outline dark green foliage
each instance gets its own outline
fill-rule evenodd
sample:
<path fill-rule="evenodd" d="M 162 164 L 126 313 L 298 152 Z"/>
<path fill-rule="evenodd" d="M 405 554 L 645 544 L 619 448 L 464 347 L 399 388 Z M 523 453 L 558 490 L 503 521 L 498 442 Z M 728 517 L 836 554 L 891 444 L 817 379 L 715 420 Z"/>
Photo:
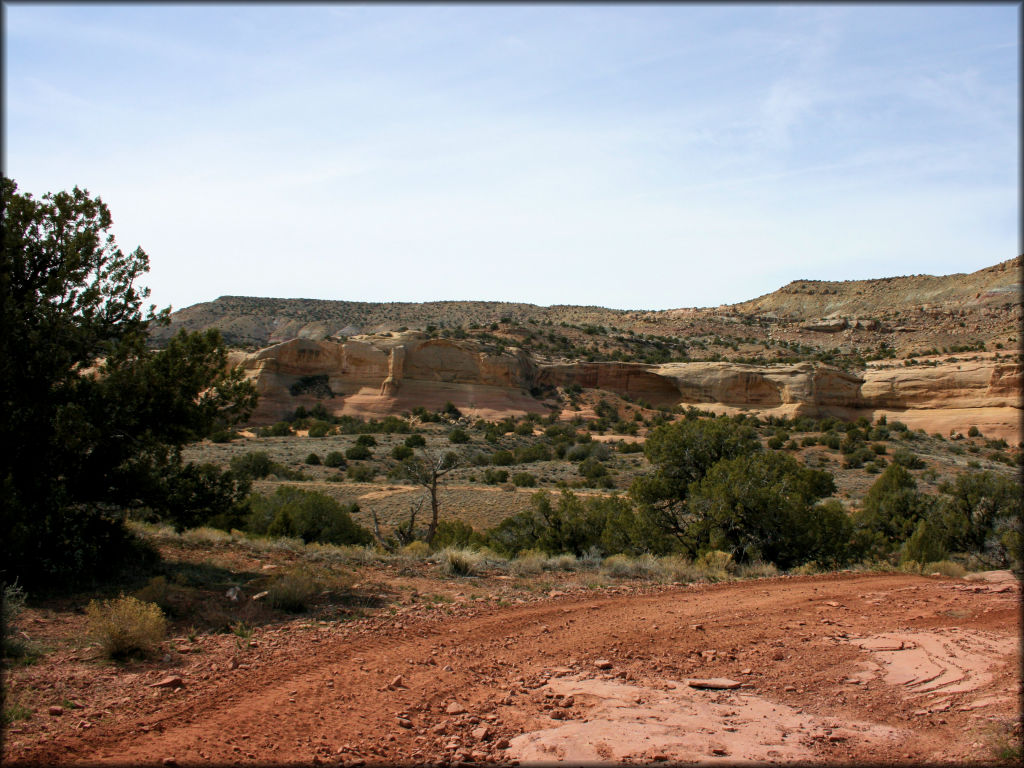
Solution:
<path fill-rule="evenodd" d="M 339 451 L 331 451 L 324 457 L 323 464 L 328 467 L 335 468 L 344 468 L 347 464 L 344 454 Z"/>
<path fill-rule="evenodd" d="M 484 473 L 484 479 L 485 483 L 494 485 L 504 483 L 508 481 L 509 475 L 508 471 L 500 469 L 487 468 Z"/>
<path fill-rule="evenodd" d="M 366 445 L 357 443 L 349 448 L 345 451 L 345 457 L 350 460 L 364 460 L 372 458 L 372 452 Z"/>
<path fill-rule="evenodd" d="M 896 449 L 892 456 L 892 462 L 908 469 L 921 469 L 926 466 L 924 461 L 920 459 L 917 455 L 906 449 Z"/>
<path fill-rule="evenodd" d="M 443 414 L 451 418 L 458 418 L 462 415 L 460 410 L 450 401 L 447 401 L 442 411 Z"/>
<path fill-rule="evenodd" d="M 587 458 L 579 464 L 579 474 L 590 480 L 594 480 L 606 476 L 608 473 L 607 467 L 599 461 L 592 457 Z"/>
<path fill-rule="evenodd" d="M 464 429 L 458 428 L 454 428 L 448 435 L 449 441 L 455 444 L 464 444 L 470 442 L 470 436 Z"/>
<path fill-rule="evenodd" d="M 315 421 L 308 427 L 308 436 L 311 438 L 321 438 L 327 436 L 332 429 L 332 425 L 325 421 Z"/>
<path fill-rule="evenodd" d="M 507 450 L 497 450 L 491 457 L 491 463 L 495 466 L 509 466 L 515 463 L 515 459 L 513 453 Z"/>
<path fill-rule="evenodd" d="M 909 538 L 920 521 L 930 514 L 934 501 L 932 497 L 924 496 L 917 491 L 916 481 L 903 466 L 894 463 L 889 465 L 870 488 L 854 518 L 862 545 L 875 554 L 886 554 Z"/>
<path fill-rule="evenodd" d="M 321 465 L 321 460 L 319 455 L 312 451 L 306 458 L 305 463 L 308 465 Z"/>
<path fill-rule="evenodd" d="M 355 441 L 355 445 L 369 447 L 375 447 L 377 443 L 376 439 L 370 434 L 360 434 Z"/>
<path fill-rule="evenodd" d="M 343 506 L 327 495 L 290 486 L 280 486 L 271 496 L 251 496 L 249 502 L 249 513 L 247 519 L 247 530 L 257 535 L 290 536 L 301 538 L 305 542 L 362 545 L 372 543 L 372 534 L 352 520 L 351 515 L 359 508 L 355 504 Z"/>
<path fill-rule="evenodd" d="M 253 451 L 233 457 L 230 461 L 230 469 L 234 474 L 247 477 L 252 480 L 265 478 L 274 471 L 275 464 L 266 451 Z"/>
<path fill-rule="evenodd" d="M 532 444 L 517 446 L 514 452 L 514 463 L 518 464 L 523 463 L 531 463 L 539 461 L 551 461 L 552 455 L 550 450 L 545 444 L 537 442 Z"/>
<path fill-rule="evenodd" d="M 537 483 L 535 476 L 527 472 L 520 472 L 512 476 L 512 483 L 518 487 L 536 487 Z"/>
<path fill-rule="evenodd" d="M 391 457 L 397 460 L 401 461 L 414 455 L 414 450 L 406 445 L 399 444 L 394 446 L 391 452 Z"/>
<path fill-rule="evenodd" d="M 970 552 L 984 555 L 995 565 L 1003 567 L 1020 559 L 1020 522 L 1024 514 L 1020 484 L 1011 479 L 986 471 L 964 474 L 940 486 L 941 506 L 936 518 L 942 532 L 943 544 L 952 550 Z"/>
<path fill-rule="evenodd" d="M 980 431 L 977 426 L 972 425 L 968 431 L 968 437 L 976 437 L 980 435 Z"/>
<path fill-rule="evenodd" d="M 426 445 L 425 439 L 422 435 L 416 434 L 412 434 L 405 438 L 404 445 L 410 448 L 422 447 Z"/>
<path fill-rule="evenodd" d="M 350 479 L 357 482 L 371 482 L 377 473 L 375 468 L 369 465 L 349 465 L 346 471 L 346 476 Z"/>
<path fill-rule="evenodd" d="M 701 480 L 714 464 L 721 460 L 760 452 L 761 448 L 755 430 L 746 425 L 738 425 L 727 419 L 690 419 L 661 426 L 651 432 L 645 444 L 645 454 L 654 467 L 652 473 L 634 481 L 630 489 L 631 496 L 640 504 L 642 514 L 655 526 L 668 535 L 675 536 L 681 545 L 692 555 L 697 555 L 690 526 L 694 519 L 687 502 L 691 486 Z"/>
<path fill-rule="evenodd" d="M 104 204 L 81 189 L 35 198 L 18 193 L 15 182 L 3 178 L 3 248 L 0 265 L 0 437 L 5 448 L 0 464 L 4 512 L 0 521 L 0 560 L 6 576 L 28 585 L 68 585 L 108 574 L 130 557 L 131 539 L 121 525 L 124 510 L 147 510 L 158 516 L 178 516 L 190 490 L 198 493 L 202 505 L 217 487 L 235 489 L 231 483 L 212 482 L 208 470 L 187 470 L 179 452 L 182 445 L 222 431 L 248 415 L 255 403 L 255 389 L 227 365 L 227 354 L 216 331 L 176 334 L 161 351 L 147 348 L 149 324 L 166 322 L 167 311 L 144 318 L 140 309 L 147 292 L 133 285 L 149 266 L 142 249 L 124 255 L 109 233 L 113 220 Z"/>
<path fill-rule="evenodd" d="M 846 546 L 848 541 L 835 542 L 837 522 L 831 508 L 814 507 L 816 501 L 835 492 L 834 481 L 829 473 L 804 467 L 790 455 L 776 452 L 743 455 L 717 462 L 691 491 L 690 506 L 695 519 L 691 528 L 702 548 L 729 552 L 737 562 L 766 561 L 785 568 L 814 559 L 841 560 L 845 552 L 819 551 L 822 546 Z"/>
<path fill-rule="evenodd" d="M 619 553 L 638 554 L 645 551 L 666 552 L 670 550 L 671 542 L 658 530 L 648 525 L 635 512 L 629 501 L 617 496 L 581 499 L 569 491 L 563 491 L 553 505 L 549 495 L 542 491 L 533 496 L 530 509 L 507 518 L 488 532 L 487 541 L 496 551 L 512 556 L 525 549 L 539 549 L 549 554 L 568 552 L 581 557 L 590 553 L 605 554 Z"/>
<path fill-rule="evenodd" d="M 272 425 L 261 428 L 257 431 L 258 436 L 263 437 L 284 437 L 294 434 L 291 424 L 286 421 L 281 421 Z"/>
<path fill-rule="evenodd" d="M 483 536 L 475 531 L 469 524 L 457 519 L 439 521 L 432 545 L 434 549 L 442 549 L 446 547 L 453 547 L 462 549 L 483 543 Z"/>

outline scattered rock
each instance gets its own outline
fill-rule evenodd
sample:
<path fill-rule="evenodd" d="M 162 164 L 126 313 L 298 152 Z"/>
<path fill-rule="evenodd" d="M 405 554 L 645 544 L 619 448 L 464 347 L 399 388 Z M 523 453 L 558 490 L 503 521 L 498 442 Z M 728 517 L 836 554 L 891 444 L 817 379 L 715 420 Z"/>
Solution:
<path fill-rule="evenodd" d="M 64 707 L 55 705 L 48 708 L 48 714 L 51 716 L 61 716 L 64 712 Z"/>
<path fill-rule="evenodd" d="M 397 717 L 396 721 L 399 726 L 406 729 L 411 729 L 413 726 L 412 722 L 408 719 L 403 717 Z"/>
<path fill-rule="evenodd" d="M 269 595 L 269 591 L 262 591 L 253 595 L 251 599 L 254 601 L 259 601 L 265 599 Z"/>
<path fill-rule="evenodd" d="M 611 661 L 604 659 L 595 660 L 594 665 L 597 669 L 606 670 L 611 669 L 613 665 Z"/>
<path fill-rule="evenodd" d="M 398 675 L 390 681 L 389 687 L 393 689 L 398 688 L 405 688 L 403 677 L 404 676 Z"/>
<path fill-rule="evenodd" d="M 484 725 L 477 728 L 472 731 L 472 737 L 477 741 L 485 741 L 489 739 L 491 735 L 491 732 L 488 726 Z"/>
<path fill-rule="evenodd" d="M 455 715 L 464 714 L 466 711 L 465 707 L 456 701 L 451 701 L 447 706 L 445 710 L 446 714 L 451 715 Z"/>
<path fill-rule="evenodd" d="M 162 761 L 162 765 L 172 767 L 179 765 L 177 761 L 174 757 L 166 757 Z"/>
<path fill-rule="evenodd" d="M 179 676 L 174 675 L 166 677 L 159 681 L 150 685 L 149 687 L 160 688 L 180 688 L 185 686 L 183 679 Z"/>
<path fill-rule="evenodd" d="M 691 688 L 718 690 L 727 690 L 739 688 L 742 683 L 725 678 L 711 678 L 709 679 L 691 679 L 686 681 Z"/>
<path fill-rule="evenodd" d="M 238 586 L 233 586 L 226 591 L 225 596 L 230 600 L 234 602 L 238 601 L 241 594 L 241 590 Z"/>

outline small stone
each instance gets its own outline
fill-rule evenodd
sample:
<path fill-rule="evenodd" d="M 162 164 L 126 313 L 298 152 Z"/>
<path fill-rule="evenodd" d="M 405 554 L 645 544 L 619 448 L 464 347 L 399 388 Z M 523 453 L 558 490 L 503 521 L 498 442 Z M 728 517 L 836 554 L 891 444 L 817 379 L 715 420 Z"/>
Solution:
<path fill-rule="evenodd" d="M 611 661 L 603 659 L 598 659 L 600 660 L 595 660 L 594 665 L 597 669 L 606 670 L 611 669 L 613 665 Z"/>
<path fill-rule="evenodd" d="M 413 724 L 409 719 L 402 717 L 397 717 L 396 720 L 397 724 L 402 728 L 411 729 Z"/>
<path fill-rule="evenodd" d="M 456 715 L 463 714 L 467 711 L 462 705 L 455 701 L 451 701 L 447 706 L 445 710 L 446 714 L 451 715 Z"/>
<path fill-rule="evenodd" d="M 739 688 L 742 683 L 725 678 L 711 678 L 709 679 L 692 679 L 687 681 L 687 685 L 693 688 L 719 690 L 726 690 Z"/>
<path fill-rule="evenodd" d="M 234 670 L 238 668 L 239 664 L 237 658 L 232 658 L 228 663 L 228 667 L 230 670 Z"/>
<path fill-rule="evenodd" d="M 740 674 L 745 675 L 751 675 L 752 673 L 752 669 L 748 668 L 742 669 Z"/>
<path fill-rule="evenodd" d="M 495 748 L 500 749 L 507 749 L 510 745 L 510 741 L 506 738 L 501 738 L 494 744 Z"/>
<path fill-rule="evenodd" d="M 173 757 L 166 757 L 162 760 L 162 764 L 166 766 L 177 766 L 178 764 L 177 760 Z"/>
<path fill-rule="evenodd" d="M 560 706 L 564 708 L 570 708 L 575 704 L 573 696 L 568 696 L 560 701 Z"/>
<path fill-rule="evenodd" d="M 566 718 L 566 713 L 560 709 L 556 709 L 548 713 L 552 719 L 558 720 L 562 720 Z"/>
<path fill-rule="evenodd" d="M 490 729 L 485 725 L 484 725 L 477 728 L 472 731 L 472 737 L 477 741 L 486 741 L 491 735 Z"/>
<path fill-rule="evenodd" d="M 64 712 L 64 707 L 55 705 L 48 708 L 48 714 L 51 716 L 61 716 Z"/>
<path fill-rule="evenodd" d="M 784 687 L 784 691 L 789 692 L 794 692 L 796 691 L 796 687 L 792 685 L 788 685 Z"/>
<path fill-rule="evenodd" d="M 389 687 L 395 689 L 393 688 L 405 687 L 403 678 L 400 674 L 390 681 Z"/>
<path fill-rule="evenodd" d="M 149 687 L 162 688 L 178 688 L 186 686 L 183 680 L 180 676 L 167 676 L 156 683 L 150 685 Z"/>
<path fill-rule="evenodd" d="M 694 624 L 690 626 L 690 629 L 696 631 L 701 631 L 705 630 L 703 625 L 698 623 L 699 624 Z"/>
<path fill-rule="evenodd" d="M 726 749 L 721 747 L 716 747 L 711 750 L 712 754 L 722 756 L 729 754 Z"/>
<path fill-rule="evenodd" d="M 262 591 L 257 593 L 250 598 L 254 601 L 259 601 L 265 599 L 269 595 L 269 591 Z"/>

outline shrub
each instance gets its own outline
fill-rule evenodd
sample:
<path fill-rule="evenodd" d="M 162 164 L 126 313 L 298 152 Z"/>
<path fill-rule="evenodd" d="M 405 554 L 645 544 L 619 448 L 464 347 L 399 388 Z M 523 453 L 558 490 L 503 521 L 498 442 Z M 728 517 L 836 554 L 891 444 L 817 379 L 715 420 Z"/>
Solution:
<path fill-rule="evenodd" d="M 679 555 L 668 555 L 659 559 L 658 565 L 662 580 L 671 583 L 690 583 L 700 578 L 701 574 L 691 560 Z"/>
<path fill-rule="evenodd" d="M 372 534 L 352 520 L 351 516 L 359 507 L 354 504 L 344 506 L 327 495 L 290 486 L 279 486 L 271 496 L 254 495 L 249 502 L 250 511 L 247 521 L 248 532 L 260 535 L 299 537 L 306 543 L 316 541 L 335 544 L 369 544 L 372 540 Z"/>
<path fill-rule="evenodd" d="M 967 433 L 969 437 L 976 437 L 980 435 L 980 431 L 978 427 L 974 425 L 971 425 Z"/>
<path fill-rule="evenodd" d="M 358 482 L 371 482 L 377 473 L 374 467 L 367 465 L 352 465 L 347 468 L 346 474 L 349 479 Z"/>
<path fill-rule="evenodd" d="M 595 480 L 603 477 L 608 474 L 607 468 L 599 461 L 593 457 L 589 457 L 580 463 L 579 468 L 579 473 L 583 476 L 590 480 Z"/>
<path fill-rule="evenodd" d="M 531 473 L 525 472 L 520 472 L 512 476 L 512 483 L 518 487 L 536 487 L 537 481 L 535 477 Z"/>
<path fill-rule="evenodd" d="M 736 571 L 736 575 L 740 578 L 748 579 L 769 578 L 779 575 L 779 570 L 774 564 L 758 561 L 737 566 Z"/>
<path fill-rule="evenodd" d="M 489 468 L 484 471 L 484 480 L 487 484 L 491 484 L 493 485 L 508 482 L 509 474 L 507 470 Z"/>
<path fill-rule="evenodd" d="M 514 462 L 514 457 L 511 451 L 505 450 L 497 450 L 491 457 L 491 463 L 495 466 L 511 466 Z"/>
<path fill-rule="evenodd" d="M 311 438 L 321 438 L 326 436 L 334 428 L 331 424 L 325 421 L 316 421 L 308 428 L 308 436 Z"/>
<path fill-rule="evenodd" d="M 455 444 L 464 444 L 470 442 L 470 436 L 464 429 L 458 428 L 454 428 L 448 435 L 449 441 Z"/>
<path fill-rule="evenodd" d="M 391 457 L 397 460 L 401 461 L 411 457 L 414 455 L 414 450 L 406 445 L 399 444 L 394 446 L 391 452 Z"/>
<path fill-rule="evenodd" d="M 482 554 L 474 550 L 466 549 L 445 548 L 439 552 L 439 558 L 442 573 L 449 576 L 472 576 L 481 572 L 485 565 L 485 560 Z"/>
<path fill-rule="evenodd" d="M 731 554 L 716 549 L 702 554 L 696 562 L 696 566 L 703 576 L 709 581 L 718 581 L 725 580 L 735 568 Z"/>
<path fill-rule="evenodd" d="M 12 584 L 5 584 L 3 588 L 2 605 L 2 622 L 3 640 L 2 651 L 4 656 L 16 657 L 24 655 L 25 651 L 24 643 L 15 637 L 15 632 L 18 628 L 18 622 L 26 601 L 26 593 L 16 582 Z"/>
<path fill-rule="evenodd" d="M 425 438 L 421 435 L 417 434 L 411 434 L 405 438 L 404 445 L 409 448 L 424 447 L 426 444 Z"/>
<path fill-rule="evenodd" d="M 370 434 L 360 434 L 355 441 L 356 446 L 375 447 L 377 443 L 376 439 Z"/>
<path fill-rule="evenodd" d="M 241 476 L 247 476 L 254 479 L 266 478 L 274 469 L 274 463 L 270 458 L 268 453 L 264 451 L 254 451 L 233 457 L 230 461 L 230 470 L 235 474 Z"/>
<path fill-rule="evenodd" d="M 305 459 L 305 463 L 308 465 L 321 465 L 321 460 L 319 455 L 312 451 Z"/>
<path fill-rule="evenodd" d="M 328 467 L 335 468 L 344 468 L 347 464 L 344 454 L 339 451 L 331 451 L 324 457 L 323 464 Z"/>
<path fill-rule="evenodd" d="M 170 602 L 170 587 L 165 576 L 158 575 L 151 578 L 145 586 L 135 592 L 134 597 L 143 602 L 156 604 L 166 615 L 172 613 L 172 606 Z"/>
<path fill-rule="evenodd" d="M 530 549 L 521 551 L 510 564 L 511 571 L 516 575 L 526 576 L 540 574 L 543 570 L 547 556 L 538 550 Z"/>
<path fill-rule="evenodd" d="M 268 602 L 272 607 L 295 613 L 305 611 L 314 595 L 318 592 L 319 586 L 316 581 L 306 570 L 296 569 L 275 577 L 268 588 Z"/>
<path fill-rule="evenodd" d="M 345 458 L 352 460 L 364 460 L 372 458 L 372 453 L 369 447 L 364 444 L 357 443 L 345 451 Z"/>
<path fill-rule="evenodd" d="M 905 449 L 897 449 L 892 456 L 892 462 L 908 469 L 920 469 L 925 467 L 925 462 L 912 452 Z"/>
<path fill-rule="evenodd" d="M 430 554 L 431 548 L 425 541 L 417 540 L 411 542 L 403 547 L 399 550 L 401 554 L 416 559 L 421 560 L 426 559 Z"/>
<path fill-rule="evenodd" d="M 617 554 L 606 557 L 602 564 L 601 573 L 617 578 L 653 578 L 659 574 L 658 561 L 650 554 L 644 554 L 634 558 L 624 554 Z"/>
<path fill-rule="evenodd" d="M 105 654 L 111 658 L 122 658 L 134 653 L 148 654 L 164 639 L 167 623 L 165 617 L 157 604 L 144 602 L 134 597 L 122 596 L 118 599 L 100 602 L 92 600 L 86 609 L 88 633 L 99 642 Z"/>
<path fill-rule="evenodd" d="M 921 573 L 926 574 L 939 573 L 944 576 L 952 578 L 961 578 L 966 575 L 967 571 L 963 566 L 958 563 L 947 560 L 926 563 L 921 566 Z"/>
<path fill-rule="evenodd" d="M 257 433 L 259 437 L 282 437 L 294 434 L 290 424 L 285 421 L 281 421 L 272 425 L 259 429 Z"/>

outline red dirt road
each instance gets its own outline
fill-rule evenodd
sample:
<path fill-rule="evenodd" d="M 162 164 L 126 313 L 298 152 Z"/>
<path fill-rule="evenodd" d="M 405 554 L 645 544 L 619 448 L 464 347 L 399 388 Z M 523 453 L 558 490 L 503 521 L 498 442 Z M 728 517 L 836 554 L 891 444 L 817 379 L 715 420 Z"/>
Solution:
<path fill-rule="evenodd" d="M 1020 711 L 1020 589 L 1009 573 L 981 582 L 896 574 L 844 574 L 683 587 L 623 588 L 614 594 L 583 592 L 516 606 L 459 605 L 451 615 L 417 605 L 390 616 L 353 622 L 257 631 L 253 648 L 237 649 L 231 636 L 212 637 L 202 653 L 182 655 L 176 666 L 135 675 L 123 700 L 95 704 L 100 716 L 83 711 L 88 727 L 68 728 L 43 741 L 7 734 L 3 762 L 159 764 L 296 763 L 315 764 L 586 761 L 699 762 L 775 761 L 856 762 L 992 761 L 994 747 Z M 694 678 L 726 678 L 741 687 L 705 690 L 687 685 Z M 181 689 L 150 687 L 168 674 L 182 677 Z"/>

